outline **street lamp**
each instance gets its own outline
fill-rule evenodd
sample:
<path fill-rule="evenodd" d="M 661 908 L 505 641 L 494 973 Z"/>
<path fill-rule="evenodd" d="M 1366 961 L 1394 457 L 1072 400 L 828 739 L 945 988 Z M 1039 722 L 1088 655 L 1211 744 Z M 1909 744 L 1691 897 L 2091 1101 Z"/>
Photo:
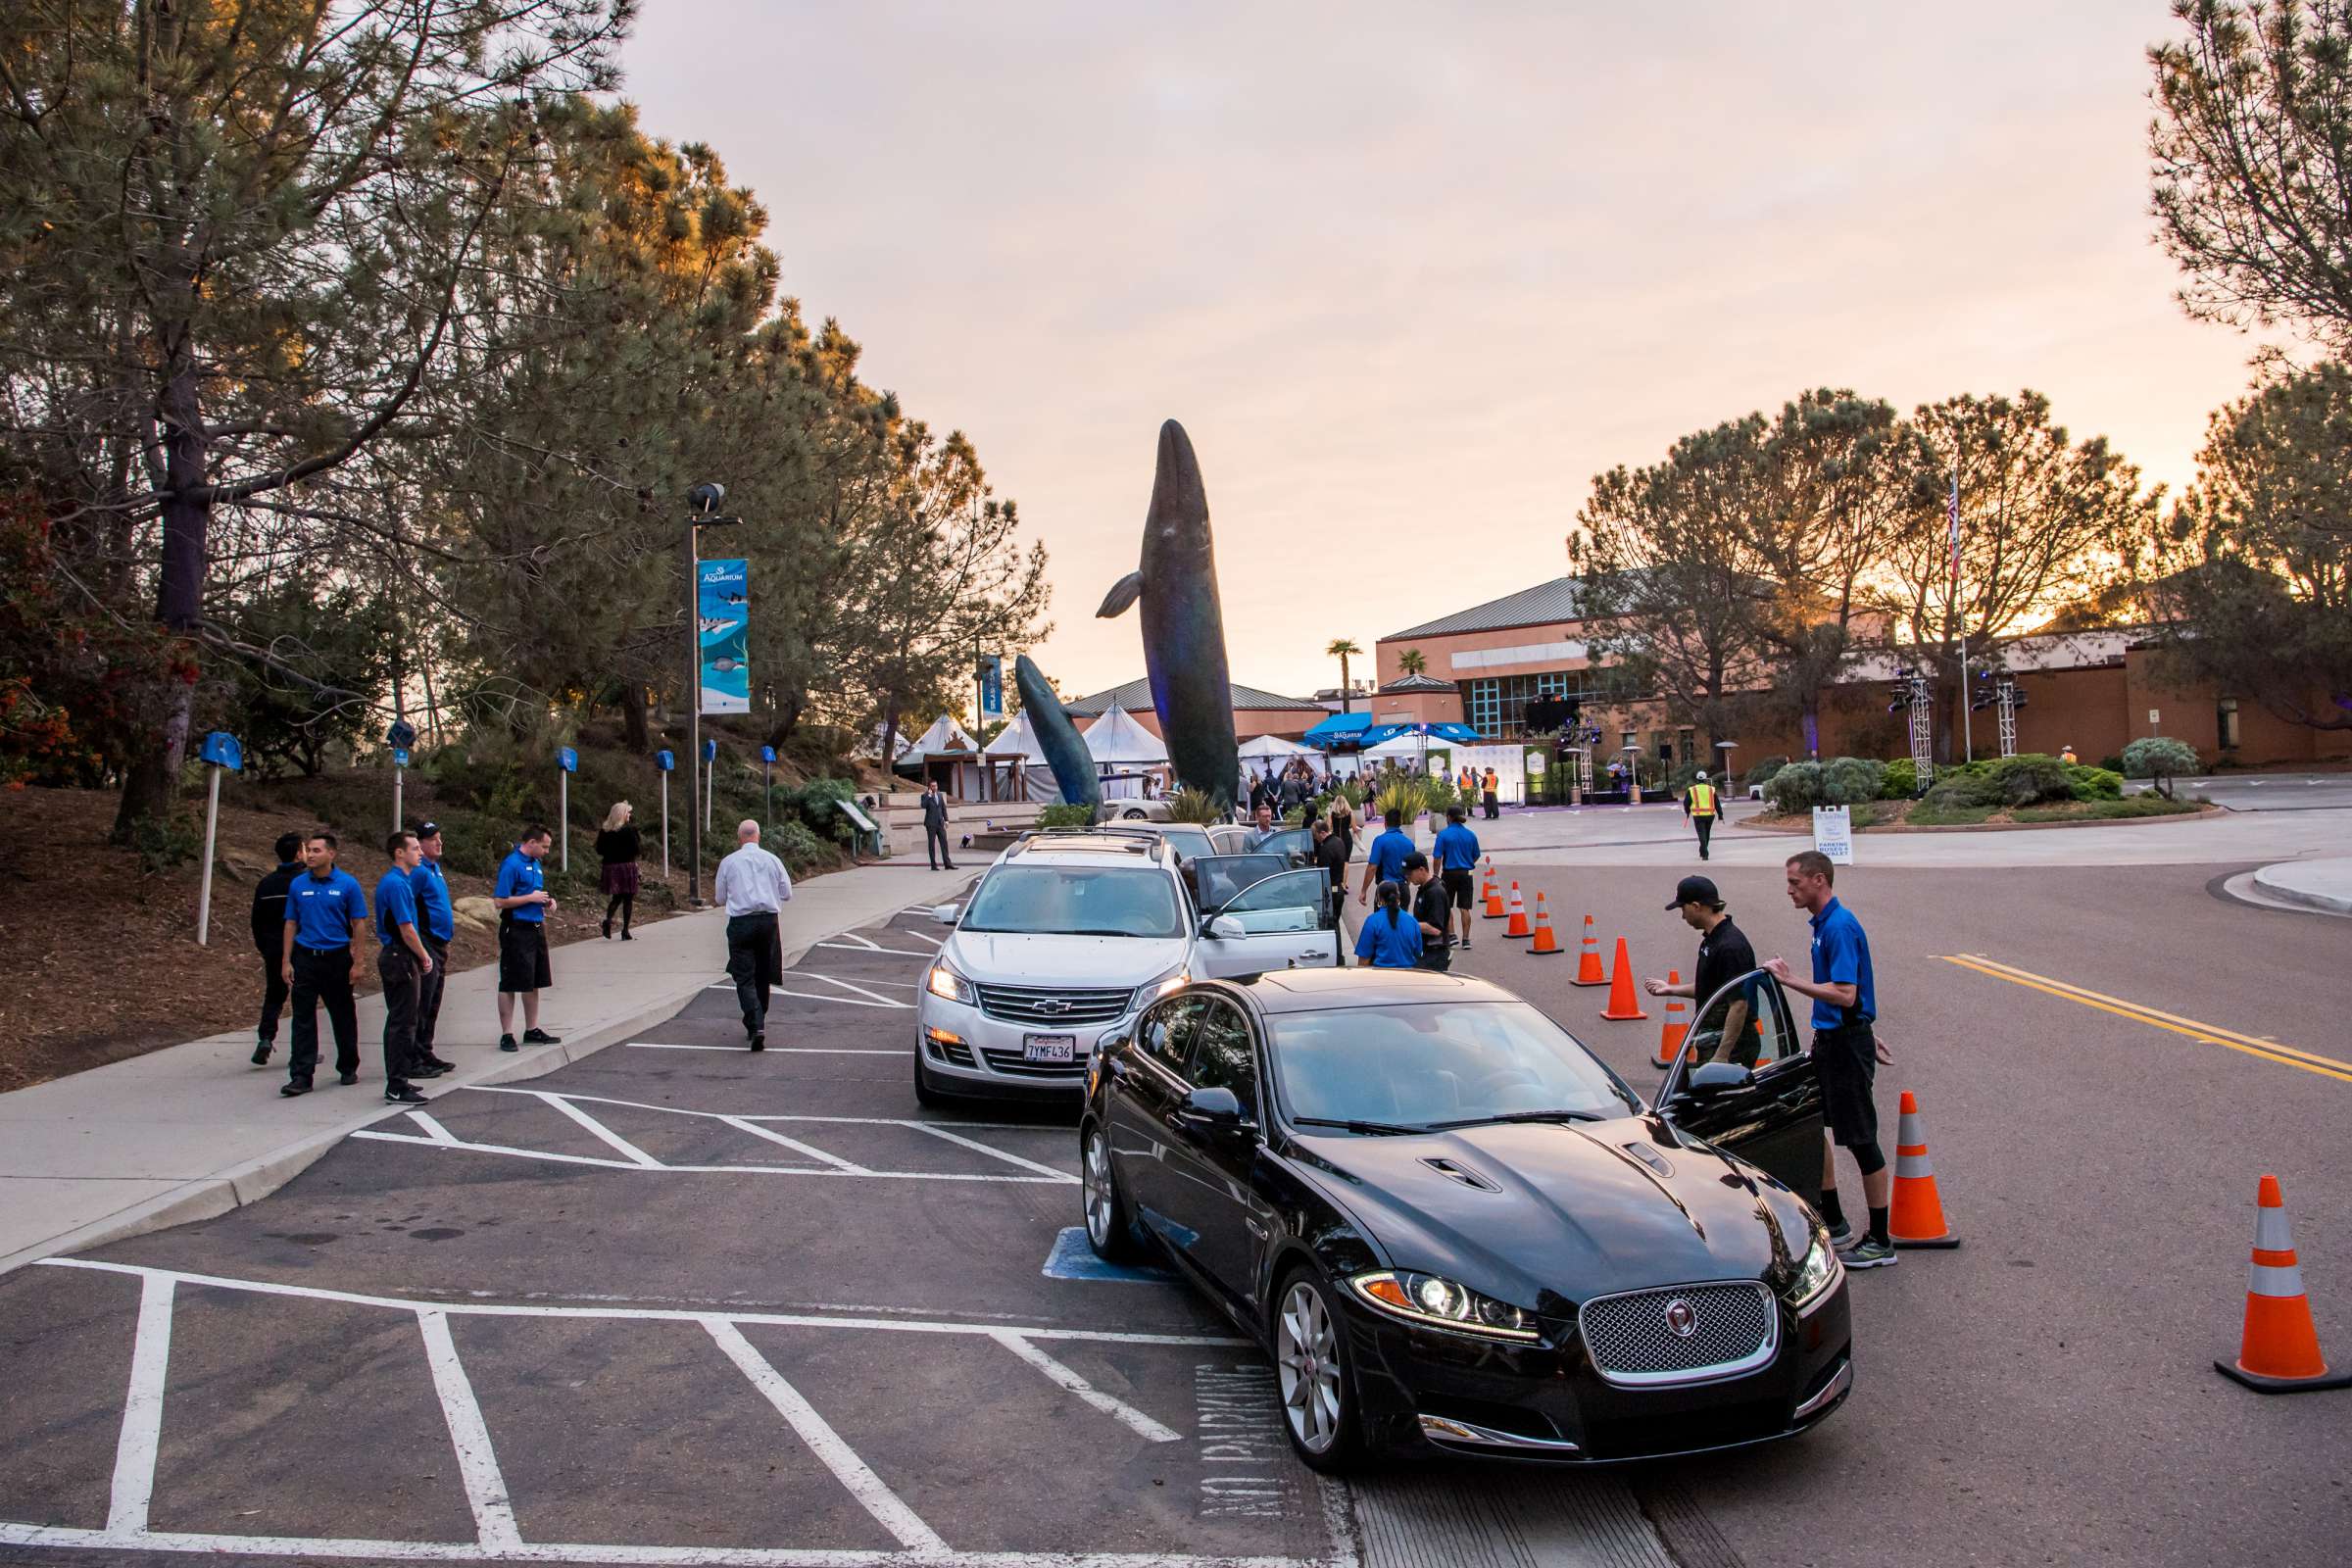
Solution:
<path fill-rule="evenodd" d="M 718 514 L 726 493 L 722 484 L 706 483 L 693 486 L 688 495 L 690 513 L 685 521 L 686 695 L 689 713 L 689 760 L 700 760 L 702 753 L 700 722 L 702 700 L 698 527 L 729 525 L 741 522 L 740 516 Z M 687 863 L 689 883 L 687 906 L 700 907 L 699 876 L 702 846 L 702 813 L 695 810 L 690 799 L 688 815 L 689 851 Z"/>

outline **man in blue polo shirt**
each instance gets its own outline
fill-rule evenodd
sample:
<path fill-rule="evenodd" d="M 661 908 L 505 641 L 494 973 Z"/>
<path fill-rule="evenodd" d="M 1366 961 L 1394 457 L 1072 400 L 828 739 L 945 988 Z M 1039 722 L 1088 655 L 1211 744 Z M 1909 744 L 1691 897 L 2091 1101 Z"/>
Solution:
<path fill-rule="evenodd" d="M 455 1063 L 441 1058 L 434 1050 L 437 1022 L 446 980 L 449 948 L 454 939 L 454 903 L 440 862 L 444 846 L 439 824 L 426 820 L 416 831 L 421 858 L 410 876 L 417 909 L 419 931 L 432 962 L 421 979 L 416 1029 L 416 1054 L 423 1072 L 431 1077 L 454 1069 Z"/>
<path fill-rule="evenodd" d="M 1474 901 L 1474 875 L 1482 851 L 1474 831 L 1466 826 L 1466 809 L 1458 804 L 1447 808 L 1447 826 L 1434 837 L 1432 856 L 1441 874 L 1442 885 L 1460 930 L 1454 945 L 1466 952 L 1470 948 Z"/>
<path fill-rule="evenodd" d="M 427 1099 L 410 1080 L 420 1071 L 416 1056 L 416 1035 L 421 979 L 434 965 L 418 930 L 416 905 L 412 876 L 421 856 L 415 833 L 395 829 L 384 846 L 392 863 L 375 888 L 374 930 L 379 943 L 378 969 L 386 1008 L 383 1039 L 386 1102 L 404 1104 L 425 1103 Z"/>
<path fill-rule="evenodd" d="M 290 1099 L 311 1092 L 318 1054 L 317 1007 L 325 1004 L 334 1036 L 339 1083 L 356 1084 L 359 1059 L 354 987 L 362 972 L 356 947 L 368 919 L 367 896 L 356 878 L 336 867 L 337 839 L 322 828 L 308 835 L 301 850 L 307 873 L 293 879 L 288 888 L 283 954 L 283 978 L 290 989 L 291 1038 L 289 1080 L 279 1092 Z"/>
<path fill-rule="evenodd" d="M 1374 888 L 1382 882 L 1393 882 L 1403 888 L 1404 859 L 1417 849 L 1411 837 L 1401 830 L 1402 816 L 1392 810 L 1384 815 L 1385 831 L 1373 840 L 1367 852 L 1366 869 L 1359 890 L 1359 905 L 1370 905 Z"/>
<path fill-rule="evenodd" d="M 1833 896 L 1835 865 L 1819 851 L 1805 851 L 1786 860 L 1787 888 L 1792 905 L 1810 913 L 1812 947 L 1810 980 L 1797 979 L 1784 959 L 1776 956 L 1762 966 L 1788 989 L 1814 1001 L 1812 1054 L 1832 1144 L 1847 1149 L 1861 1171 L 1869 1217 L 1868 1233 L 1853 1245 L 1837 1190 L 1834 1149 L 1826 1148 L 1819 1210 L 1831 1226 L 1840 1260 L 1851 1270 L 1890 1266 L 1899 1261 L 1887 1230 L 1892 1176 L 1878 1141 L 1878 1119 L 1873 1096 L 1876 1064 L 1893 1059 L 1874 1032 L 1877 1009 L 1873 969 L 1867 938 L 1857 918 Z"/>
<path fill-rule="evenodd" d="M 538 1028 L 539 993 L 553 983 L 544 929 L 545 913 L 555 903 L 545 891 L 541 861 L 553 842 L 550 829 L 535 823 L 528 826 L 514 850 L 501 863 L 492 899 L 500 913 L 500 970 L 497 1003 L 501 1028 L 500 1051 L 512 1053 L 519 1049 L 512 1028 L 515 996 L 521 996 L 525 1025 L 522 1044 L 560 1044 L 560 1039 Z"/>

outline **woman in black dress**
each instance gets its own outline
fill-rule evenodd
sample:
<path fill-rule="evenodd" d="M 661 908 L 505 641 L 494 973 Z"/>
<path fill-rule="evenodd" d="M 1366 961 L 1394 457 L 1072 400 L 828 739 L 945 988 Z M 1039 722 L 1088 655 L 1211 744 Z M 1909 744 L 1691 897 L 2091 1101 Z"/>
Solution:
<path fill-rule="evenodd" d="M 602 926 L 604 938 L 612 939 L 614 912 L 620 915 L 620 939 L 626 941 L 632 940 L 629 927 L 639 884 L 640 835 L 632 820 L 633 808 L 626 801 L 614 803 L 597 836 L 596 848 L 601 863 L 600 888 L 610 899 Z"/>

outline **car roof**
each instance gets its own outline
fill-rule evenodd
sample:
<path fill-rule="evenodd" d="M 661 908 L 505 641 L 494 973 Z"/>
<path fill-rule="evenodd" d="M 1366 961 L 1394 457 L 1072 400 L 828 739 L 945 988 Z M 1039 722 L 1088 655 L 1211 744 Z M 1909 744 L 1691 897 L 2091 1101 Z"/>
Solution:
<path fill-rule="evenodd" d="M 1513 1003 L 1523 1000 L 1505 989 L 1472 976 L 1409 969 L 1323 968 L 1273 970 L 1224 981 L 1249 996 L 1262 1011 L 1273 1015 L 1348 1008 L 1446 1003 L 1469 1004 Z"/>
<path fill-rule="evenodd" d="M 1160 863 L 1161 842 L 1156 835 L 1148 836 L 1125 832 L 1043 832 L 1022 838 L 1011 849 L 1001 864 L 1046 857 L 1055 861 L 1086 856 L 1093 862 L 1134 865 L 1152 865 Z"/>

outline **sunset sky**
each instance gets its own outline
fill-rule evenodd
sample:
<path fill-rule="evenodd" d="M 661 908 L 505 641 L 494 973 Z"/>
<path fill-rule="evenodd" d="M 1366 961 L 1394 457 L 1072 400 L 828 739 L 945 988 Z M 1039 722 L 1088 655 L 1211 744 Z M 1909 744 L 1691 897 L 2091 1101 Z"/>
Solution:
<path fill-rule="evenodd" d="M 2182 317 L 2146 213 L 2147 44 L 2175 29 L 2162 0 L 1948 6 L 1708 4 L 1468 6 L 787 5 L 775 0 L 649 0 L 623 65 L 652 134 L 710 143 L 767 205 L 788 291 L 865 344 L 864 375 L 939 428 L 961 427 L 1053 559 L 1054 634 L 1034 654 L 1073 696 L 1143 673 L 1136 618 L 1095 619 L 1102 592 L 1135 564 L 1158 421 L 1177 416 L 1191 431 L 1209 486 L 1234 677 L 1295 695 L 1337 681 L 1328 640 L 1376 637 L 1565 571 L 1563 541 L 1595 470 L 1655 460 L 1675 436 L 1831 384 L 1911 406 L 1957 392 L 2044 391 L 2072 432 L 2106 435 L 2156 483 L 2188 479 L 2208 413 L 2245 385 L 2248 339 Z"/>

